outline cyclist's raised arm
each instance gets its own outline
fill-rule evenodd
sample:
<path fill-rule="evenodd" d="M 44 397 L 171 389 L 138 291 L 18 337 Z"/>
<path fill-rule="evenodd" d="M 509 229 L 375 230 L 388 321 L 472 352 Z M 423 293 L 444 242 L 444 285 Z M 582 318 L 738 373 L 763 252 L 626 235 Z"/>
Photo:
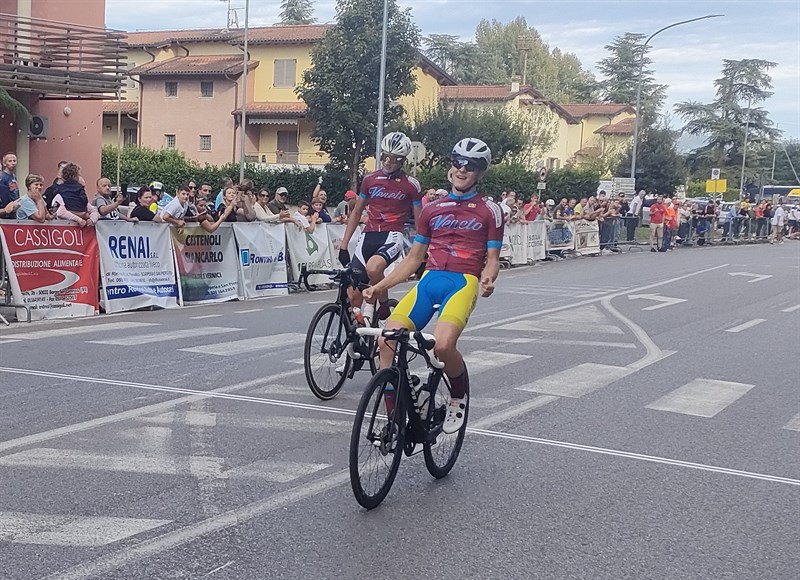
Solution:
<path fill-rule="evenodd" d="M 357 198 L 353 208 L 350 212 L 348 218 L 345 233 L 341 242 L 341 247 L 346 249 L 352 236 L 360 222 L 360 218 L 367 203 L 366 195 L 360 194 Z"/>

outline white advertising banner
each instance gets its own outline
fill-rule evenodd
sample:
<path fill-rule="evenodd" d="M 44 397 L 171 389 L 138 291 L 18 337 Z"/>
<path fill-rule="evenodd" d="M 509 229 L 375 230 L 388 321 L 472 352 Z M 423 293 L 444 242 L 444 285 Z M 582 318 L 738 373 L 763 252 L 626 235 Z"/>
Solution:
<path fill-rule="evenodd" d="M 333 269 L 339 269 L 345 267 L 338 261 L 338 256 L 341 244 L 341 240 L 345 234 L 346 224 L 326 224 L 331 255 Z M 354 254 L 357 246 L 358 240 L 363 230 L 363 226 L 359 225 L 350 240 L 348 248 L 351 258 Z"/>
<path fill-rule="evenodd" d="M 239 297 L 239 276 L 238 259 L 232 224 L 222 224 L 214 233 L 207 233 L 201 226 L 189 225 L 179 229 L 170 227 L 178 271 L 183 303 L 207 303 L 231 300 Z"/>
<path fill-rule="evenodd" d="M 599 254 L 600 250 L 599 233 L 599 229 L 598 222 L 594 221 L 580 220 L 573 222 L 575 238 L 575 251 L 583 255 Z"/>
<path fill-rule="evenodd" d="M 512 265 L 523 265 L 527 263 L 525 224 L 515 223 L 508 223 L 504 229 L 503 246 L 501 249 L 501 257 L 508 257 Z"/>
<path fill-rule="evenodd" d="M 528 260 L 536 261 L 540 260 L 544 260 L 546 255 L 545 250 L 546 222 L 542 220 L 526 223 L 526 236 L 527 256 Z"/>
<path fill-rule="evenodd" d="M 245 298 L 253 298 L 288 294 L 285 231 L 283 224 L 249 223 L 234 223 L 233 229 L 239 250 L 239 269 L 242 292 Z"/>
<path fill-rule="evenodd" d="M 556 251 L 574 250 L 574 230 L 571 222 L 560 220 L 555 220 L 547 223 L 546 227 L 547 229 L 546 244 L 545 248 L 547 252 Z"/>
<path fill-rule="evenodd" d="M 313 233 L 308 233 L 293 224 L 285 224 L 285 230 L 291 269 L 291 280 L 299 282 L 301 269 L 304 267 L 309 270 L 316 269 L 328 270 L 334 268 L 333 259 L 331 255 L 331 246 L 328 235 L 326 224 L 317 224 Z M 331 282 L 328 276 L 316 275 L 309 277 L 309 284 L 323 284 Z"/>
<path fill-rule="evenodd" d="M 164 308 L 178 307 L 178 291 L 175 266 L 170 238 L 169 227 L 163 224 L 148 222 L 133 222 L 101 220 L 96 225 L 100 258 L 101 277 L 103 289 L 103 305 L 107 313 L 119 312 L 154 306 Z"/>

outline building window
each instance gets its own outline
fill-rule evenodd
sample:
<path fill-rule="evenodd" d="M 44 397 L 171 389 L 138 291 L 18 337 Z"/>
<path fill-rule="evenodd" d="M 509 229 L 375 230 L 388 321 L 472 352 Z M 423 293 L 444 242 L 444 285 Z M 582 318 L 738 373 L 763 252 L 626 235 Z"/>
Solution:
<path fill-rule="evenodd" d="M 200 135 L 200 144 L 199 149 L 202 151 L 211 151 L 212 147 L 212 139 L 211 135 Z"/>
<path fill-rule="evenodd" d="M 178 93 L 178 83 L 174 81 L 166 81 L 165 84 L 165 97 L 177 97 Z"/>
<path fill-rule="evenodd" d="M 200 91 L 201 97 L 206 98 L 210 98 L 214 96 L 214 85 L 213 81 L 201 81 L 200 86 Z"/>
<path fill-rule="evenodd" d="M 170 149 L 175 149 L 176 147 L 176 135 L 172 134 L 166 134 L 165 137 L 165 148 Z"/>
<path fill-rule="evenodd" d="M 551 157 L 547 159 L 547 170 L 549 171 L 553 171 L 559 169 L 560 169 L 560 159 L 555 157 Z"/>
<path fill-rule="evenodd" d="M 137 146 L 137 128 L 123 128 L 123 146 Z"/>
<path fill-rule="evenodd" d="M 291 88 L 295 86 L 296 68 L 297 63 L 296 59 L 276 59 L 274 62 L 274 87 L 283 88 Z"/>

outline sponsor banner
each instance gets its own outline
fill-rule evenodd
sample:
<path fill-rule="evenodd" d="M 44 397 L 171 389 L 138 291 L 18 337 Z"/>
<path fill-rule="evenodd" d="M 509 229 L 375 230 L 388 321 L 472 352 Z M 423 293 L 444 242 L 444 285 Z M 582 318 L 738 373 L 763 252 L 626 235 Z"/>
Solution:
<path fill-rule="evenodd" d="M 571 222 L 560 220 L 554 220 L 546 224 L 547 233 L 545 245 L 546 252 L 555 251 L 574 250 L 574 230 Z"/>
<path fill-rule="evenodd" d="M 10 222 L 0 225 L 4 253 L 14 302 L 29 307 L 32 320 L 89 316 L 97 314 L 99 306 L 98 291 L 99 270 L 96 233 L 93 227 L 81 228 L 70 225 L 23 223 Z M 25 316 L 20 308 L 17 314 L 18 318 Z"/>
<path fill-rule="evenodd" d="M 175 268 L 168 225 L 149 222 L 100 221 L 96 224 L 103 290 L 103 305 L 107 313 L 119 312 L 148 307 L 174 308 L 178 306 L 178 291 Z"/>
<path fill-rule="evenodd" d="M 207 303 L 231 300 L 239 297 L 239 269 L 233 229 L 230 224 L 222 224 L 215 232 L 209 233 L 199 226 L 188 225 L 182 228 L 170 228 L 175 255 L 183 303 Z"/>
<path fill-rule="evenodd" d="M 536 261 L 545 259 L 545 254 L 546 222 L 542 220 L 526 223 L 526 236 L 527 256 L 528 260 Z"/>
<path fill-rule="evenodd" d="M 573 223 L 575 238 L 575 248 L 578 253 L 585 255 L 597 254 L 600 252 L 599 233 L 599 226 L 597 221 L 578 220 Z"/>
<path fill-rule="evenodd" d="M 241 223 L 233 223 L 233 229 L 239 250 L 239 268 L 241 289 L 245 298 L 252 298 L 288 294 L 285 231 L 283 224 Z"/>
<path fill-rule="evenodd" d="M 525 224 L 514 223 L 510 223 L 505 225 L 503 236 L 503 243 L 501 249 L 501 258 L 509 259 L 512 265 L 522 265 L 527 264 L 526 239 L 526 235 Z"/>
<path fill-rule="evenodd" d="M 338 256 L 341 245 L 341 240 L 345 234 L 346 224 L 330 224 L 325 224 L 328 235 L 332 264 L 332 269 L 339 269 L 345 267 L 338 261 Z M 351 238 L 348 248 L 351 258 L 355 253 L 359 238 L 363 230 L 363 225 L 359 225 Z"/>
<path fill-rule="evenodd" d="M 331 247 L 326 224 L 317 224 L 313 233 L 308 233 L 293 224 L 285 224 L 285 230 L 291 269 L 291 277 L 293 281 L 299 282 L 301 269 L 304 265 L 307 270 L 318 269 L 328 270 L 338 266 L 338 259 L 335 267 L 331 255 Z M 321 284 L 330 283 L 330 277 L 321 275 L 309 276 L 309 284 Z"/>

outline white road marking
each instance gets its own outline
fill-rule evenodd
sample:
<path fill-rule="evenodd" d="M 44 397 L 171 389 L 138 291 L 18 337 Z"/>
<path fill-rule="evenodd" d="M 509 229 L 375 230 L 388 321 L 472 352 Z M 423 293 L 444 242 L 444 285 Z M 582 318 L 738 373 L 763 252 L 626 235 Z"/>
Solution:
<path fill-rule="evenodd" d="M 500 399 L 488 397 L 470 397 L 469 402 L 470 408 L 483 409 L 489 409 L 498 407 L 509 403 L 510 401 L 506 399 Z"/>
<path fill-rule="evenodd" d="M 115 322 L 88 326 L 81 326 L 54 328 L 47 330 L 33 331 L 9 335 L 9 338 L 20 340 L 20 339 L 27 340 L 43 339 L 92 333 L 97 332 L 127 330 L 146 327 L 160 326 L 160 323 L 122 322 Z"/>
<path fill-rule="evenodd" d="M 217 413 L 213 412 L 199 411 L 190 410 L 188 411 L 178 412 L 172 411 L 159 414 L 154 416 L 144 417 L 138 417 L 137 420 L 144 423 L 160 425 L 181 425 L 192 426 L 215 427 L 217 424 Z"/>
<path fill-rule="evenodd" d="M 788 313 L 790 313 L 800 309 L 800 304 L 797 304 L 797 305 L 786 308 L 781 310 L 781 312 Z"/>
<path fill-rule="evenodd" d="M 656 294 L 637 294 L 635 295 L 628 295 L 629 300 L 640 299 L 644 299 L 659 302 L 658 304 L 642 308 L 643 311 L 650 311 L 666 307 L 688 301 L 685 299 L 675 298 L 663 296 Z"/>
<path fill-rule="evenodd" d="M 713 417 L 748 392 L 755 385 L 699 378 L 678 388 L 650 404 L 645 408 L 709 418 Z"/>
<path fill-rule="evenodd" d="M 323 304 L 329 302 L 326 300 L 319 300 L 315 301 L 312 301 L 305 303 L 311 305 Z"/>
<path fill-rule="evenodd" d="M 280 348 L 284 348 L 301 344 L 305 341 L 305 335 L 298 333 L 284 333 L 268 336 L 262 336 L 233 341 L 217 343 L 197 347 L 178 349 L 179 351 L 220 356 L 236 356 L 245 353 L 250 353 L 261 350 L 268 351 Z"/>
<path fill-rule="evenodd" d="M 479 435 L 555 447 L 648 462 L 692 469 L 758 480 L 795 486 L 800 486 L 800 479 L 795 479 L 704 464 L 685 461 L 618 450 L 546 439 L 473 428 L 468 428 L 469 431 Z"/>
<path fill-rule="evenodd" d="M 287 483 L 331 467 L 329 464 L 272 461 L 268 460 L 263 460 L 229 470 L 225 474 L 230 478 L 256 478 L 277 483 Z"/>
<path fill-rule="evenodd" d="M 190 391 L 170 387 L 126 382 L 99 378 L 60 374 L 38 371 L 0 367 L 0 372 L 60 379 L 98 384 L 109 384 L 113 386 L 124 386 L 148 390 L 163 391 L 190 395 L 97 418 L 6 441 L 0 442 L 0 454 L 14 449 L 38 444 L 49 440 L 149 414 L 161 412 L 202 398 L 227 396 L 233 392 L 252 388 L 267 383 L 303 373 L 303 369 L 296 369 L 261 378 L 246 381 L 208 391 Z"/>
<path fill-rule="evenodd" d="M 245 314 L 252 313 L 261 312 L 264 310 L 261 308 L 254 308 L 256 309 L 252 309 L 244 310 L 234 311 L 235 314 Z"/>
<path fill-rule="evenodd" d="M 219 334 L 242 331 L 245 329 L 226 327 L 209 326 L 203 327 L 183 329 L 149 334 L 129 336 L 127 337 L 104 340 L 94 340 L 86 341 L 87 343 L 96 344 L 127 346 L 131 346 L 161 342 L 165 342 L 188 338 L 203 338 Z"/>
<path fill-rule="evenodd" d="M 0 340 L 0 345 L 5 344 L 20 342 L 22 341 L 18 339 L 7 339 L 5 340 Z"/>
<path fill-rule="evenodd" d="M 498 330 L 503 330 L 529 332 L 551 332 L 605 334 L 624 334 L 623 330 L 610 322 L 607 316 L 594 305 L 590 305 L 554 313 L 537 319 L 523 320 L 497 327 Z"/>
<path fill-rule="evenodd" d="M 298 304 L 288 304 L 284 305 L 278 305 L 271 307 L 274 309 L 282 309 L 296 307 L 300 305 Z"/>
<path fill-rule="evenodd" d="M 195 320 L 200 320 L 213 318 L 222 317 L 222 314 L 210 314 L 206 315 L 202 315 L 198 316 L 190 317 L 190 319 Z"/>
<path fill-rule="evenodd" d="M 641 292 L 666 285 L 699 275 L 727 267 L 730 265 L 726 263 L 721 265 L 711 267 L 643 286 L 632 288 L 605 296 L 601 296 L 560 306 L 556 306 L 546 309 L 514 316 L 499 320 L 495 320 L 480 324 L 467 327 L 463 332 L 472 332 L 513 322 L 562 311 L 574 309 L 578 307 L 603 301 L 612 299 L 621 296 Z"/>
<path fill-rule="evenodd" d="M 578 346 L 601 347 L 631 349 L 636 349 L 637 345 L 633 343 L 612 342 L 598 341 L 587 341 L 562 339 L 538 338 L 534 340 L 536 343 L 569 345 Z"/>
<path fill-rule="evenodd" d="M 740 276 L 752 278 L 746 282 L 751 283 L 762 281 L 772 277 L 774 275 L 756 274 L 748 272 L 735 272 L 733 273 L 729 273 L 730 276 Z"/>
<path fill-rule="evenodd" d="M 107 545 L 170 523 L 172 520 L 144 519 L 113 517 L 93 517 L 62 515 L 47 515 L 32 513 L 8 512 L 0 512 L 0 541 L 24 544 L 51 545 L 77 547 L 97 547 Z"/>
<path fill-rule="evenodd" d="M 309 418 L 278 416 L 251 416 L 236 414 L 190 411 L 184 412 L 169 412 L 150 417 L 141 417 L 137 420 L 148 424 L 165 425 L 179 425 L 213 427 L 225 427 L 255 429 L 270 429 L 308 433 L 348 433 L 352 428 L 352 422 L 348 421 L 318 418 Z"/>
<path fill-rule="evenodd" d="M 560 399 L 556 396 L 540 395 L 520 404 L 487 416 L 470 423 L 470 430 L 475 429 L 484 429 L 524 414 Z M 470 400 L 470 406 L 474 402 Z"/>
<path fill-rule="evenodd" d="M 800 413 L 797 414 L 782 428 L 785 429 L 797 431 L 800 431 Z"/>
<path fill-rule="evenodd" d="M 523 355 L 512 353 L 505 353 L 489 351 L 475 351 L 463 357 L 471 376 L 495 368 L 530 359 L 531 355 Z"/>
<path fill-rule="evenodd" d="M 757 318 L 725 330 L 725 332 L 732 333 L 738 333 L 740 332 L 756 326 L 766 321 L 766 319 Z"/>
<path fill-rule="evenodd" d="M 593 363 L 583 363 L 517 388 L 517 390 L 539 393 L 564 397 L 578 398 L 602 388 L 634 372 L 631 368 L 605 365 Z"/>

